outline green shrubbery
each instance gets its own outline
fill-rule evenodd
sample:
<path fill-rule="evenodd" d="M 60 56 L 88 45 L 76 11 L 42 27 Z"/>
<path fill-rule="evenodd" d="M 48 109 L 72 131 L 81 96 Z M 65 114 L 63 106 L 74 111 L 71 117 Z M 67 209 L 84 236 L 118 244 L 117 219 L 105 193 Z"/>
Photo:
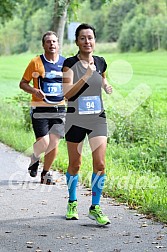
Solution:
<path fill-rule="evenodd" d="M 28 94 L 28 93 L 21 91 L 23 92 L 17 93 L 19 94 L 11 98 L 8 98 L 7 100 L 10 105 L 14 105 L 19 109 L 23 116 L 20 118 L 19 119 L 23 125 L 25 130 L 28 131 L 30 131 L 32 128 L 32 124 L 30 114 L 30 107 L 31 95 Z"/>
<path fill-rule="evenodd" d="M 130 20 L 130 22 L 125 22 L 122 27 L 119 38 L 119 47 L 122 52 L 131 51 L 141 51 L 143 50 L 148 52 L 153 51 L 159 49 L 166 49 L 167 47 L 166 41 L 167 33 L 167 24 L 166 26 L 167 21 L 166 17 L 165 17 L 160 14 L 156 17 L 150 16 L 149 18 L 146 14 L 141 14 L 137 16 Z"/>
<path fill-rule="evenodd" d="M 111 136 L 109 136 L 108 142 L 112 144 L 113 140 L 118 146 L 122 146 L 125 150 L 124 152 L 116 153 L 116 157 L 124 164 L 128 163 L 132 164 L 135 168 L 137 170 L 142 168 L 142 170 L 146 171 L 150 170 L 157 173 L 159 176 L 163 173 L 166 174 L 167 170 L 167 156 L 166 152 L 167 144 L 167 139 L 165 138 L 166 132 L 166 123 L 159 125 L 159 117 L 157 117 L 156 111 L 154 111 L 152 106 L 152 102 L 149 98 L 145 103 L 140 106 L 135 112 L 129 116 L 124 117 L 117 113 L 113 111 L 107 111 L 108 118 L 111 119 L 115 126 L 115 130 Z M 112 155 L 114 159 L 114 154 L 112 154 Z"/>

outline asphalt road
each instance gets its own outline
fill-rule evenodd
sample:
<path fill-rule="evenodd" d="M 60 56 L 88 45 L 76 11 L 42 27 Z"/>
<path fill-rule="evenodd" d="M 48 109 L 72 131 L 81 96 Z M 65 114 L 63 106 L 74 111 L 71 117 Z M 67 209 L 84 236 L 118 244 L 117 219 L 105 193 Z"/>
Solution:
<path fill-rule="evenodd" d="M 91 201 L 90 191 L 80 185 L 78 186 L 79 220 L 71 221 L 65 220 L 66 207 L 68 198 L 65 176 L 55 171 L 54 176 L 57 184 L 52 186 L 42 185 L 39 182 L 40 174 L 34 179 L 29 176 L 27 169 L 29 162 L 29 158 L 0 143 L 0 210 L 0 252 L 56 252 L 60 251 L 67 252 L 75 251 L 90 252 L 156 252 L 158 251 L 167 252 L 167 226 L 162 223 L 158 223 L 146 218 L 133 210 L 129 210 L 126 205 L 121 205 L 112 199 L 108 198 L 102 198 L 101 202 L 101 206 L 104 211 L 111 219 L 111 226 L 100 227 L 92 220 L 87 217 L 88 211 Z"/>

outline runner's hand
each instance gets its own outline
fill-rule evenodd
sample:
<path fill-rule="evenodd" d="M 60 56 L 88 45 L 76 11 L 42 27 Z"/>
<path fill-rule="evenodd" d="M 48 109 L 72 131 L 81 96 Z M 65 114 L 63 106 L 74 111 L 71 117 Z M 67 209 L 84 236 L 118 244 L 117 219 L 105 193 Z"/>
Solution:
<path fill-rule="evenodd" d="M 96 67 L 92 61 L 91 63 L 89 63 L 87 68 L 86 75 L 90 77 L 91 77 L 94 71 L 96 71 Z"/>
<path fill-rule="evenodd" d="M 34 93 L 36 97 L 40 99 L 44 99 L 45 95 L 42 90 L 34 88 Z"/>
<path fill-rule="evenodd" d="M 110 85 L 106 85 L 108 84 L 104 85 L 104 89 L 107 94 L 111 94 L 112 92 L 112 86 Z"/>

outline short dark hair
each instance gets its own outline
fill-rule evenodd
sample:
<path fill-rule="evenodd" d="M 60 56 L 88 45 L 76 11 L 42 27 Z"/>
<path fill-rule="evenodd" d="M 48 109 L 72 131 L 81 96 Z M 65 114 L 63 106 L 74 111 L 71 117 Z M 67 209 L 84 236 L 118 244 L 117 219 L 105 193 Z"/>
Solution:
<path fill-rule="evenodd" d="M 48 31 L 43 35 L 42 40 L 42 45 L 44 45 L 45 39 L 46 36 L 55 35 L 57 38 L 58 40 L 58 37 L 56 33 L 57 32 L 52 31 Z"/>
<path fill-rule="evenodd" d="M 95 28 L 94 27 L 88 24 L 84 23 L 80 24 L 77 28 L 75 32 L 75 36 L 76 42 L 79 35 L 79 32 L 84 29 L 91 29 L 93 32 L 96 39 L 96 35 Z"/>

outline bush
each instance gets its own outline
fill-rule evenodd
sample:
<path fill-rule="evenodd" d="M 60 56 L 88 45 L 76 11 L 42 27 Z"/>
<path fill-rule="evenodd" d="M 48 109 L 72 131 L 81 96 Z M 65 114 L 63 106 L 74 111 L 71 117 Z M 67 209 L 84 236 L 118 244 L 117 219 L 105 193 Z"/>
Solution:
<path fill-rule="evenodd" d="M 26 42 L 22 42 L 18 43 L 18 44 L 11 47 L 11 54 L 19 54 L 27 51 L 28 49 L 28 44 L 27 46 Z"/>
<path fill-rule="evenodd" d="M 161 123 L 161 126 L 159 126 L 159 119 L 153 110 L 151 105 L 151 101 L 148 99 L 145 103 L 140 106 L 135 112 L 129 116 L 123 116 L 115 111 L 107 111 L 108 119 L 112 121 L 115 127 L 114 132 L 108 136 L 108 143 L 114 148 L 116 143 L 118 151 L 115 151 L 111 154 L 113 158 L 120 161 L 120 163 L 126 165 L 127 163 L 132 164 L 135 169 L 149 170 L 155 172 L 159 175 L 163 173 L 166 174 L 167 161 L 166 156 L 166 151 L 167 143 L 165 138 L 166 130 L 166 124 Z"/>
<path fill-rule="evenodd" d="M 8 98 L 8 103 L 10 103 L 15 104 L 21 108 L 23 115 L 24 116 L 20 119 L 23 120 L 23 124 L 26 131 L 30 131 L 32 128 L 32 124 L 30 114 L 30 95 L 24 92 L 19 93 L 18 95 L 11 98 Z"/>

